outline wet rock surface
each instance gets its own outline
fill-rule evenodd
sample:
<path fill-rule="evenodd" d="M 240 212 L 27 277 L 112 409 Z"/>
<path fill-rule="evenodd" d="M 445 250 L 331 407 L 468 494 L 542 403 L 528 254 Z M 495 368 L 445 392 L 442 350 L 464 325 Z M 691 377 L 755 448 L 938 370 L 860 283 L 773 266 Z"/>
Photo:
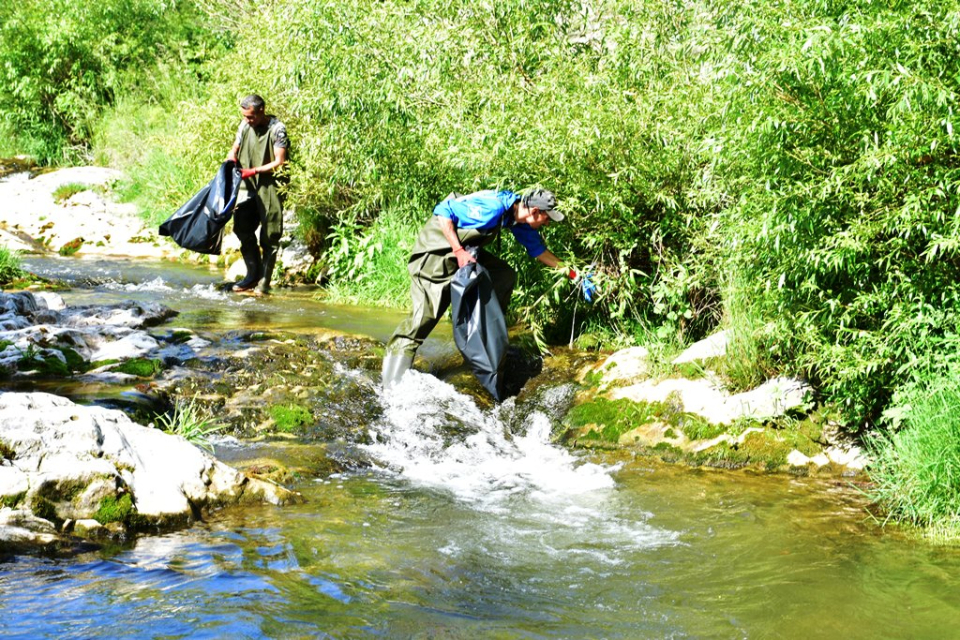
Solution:
<path fill-rule="evenodd" d="M 691 379 L 679 375 L 651 377 L 647 349 L 637 347 L 621 350 L 581 370 L 580 379 L 589 390 L 579 396 L 565 424 L 561 439 L 574 446 L 636 449 L 670 460 L 727 468 L 751 467 L 800 474 L 859 475 L 868 462 L 858 444 L 840 434 L 828 417 L 817 411 L 811 387 L 803 381 L 784 377 L 768 380 L 753 389 L 738 393 L 728 393 L 719 377 L 710 370 L 709 363 L 724 357 L 728 334 L 721 332 L 691 346 L 671 362 L 675 365 L 700 363 L 702 376 Z"/>
<path fill-rule="evenodd" d="M 52 545 L 73 534 L 111 532 L 121 535 L 140 530 L 155 530 L 188 524 L 212 509 L 231 504 L 258 503 L 283 504 L 299 500 L 299 495 L 271 482 L 247 476 L 222 463 L 180 437 L 134 423 L 121 411 L 79 405 L 52 394 L 0 392 L 0 510 L 0 550 L 25 544 Z"/>

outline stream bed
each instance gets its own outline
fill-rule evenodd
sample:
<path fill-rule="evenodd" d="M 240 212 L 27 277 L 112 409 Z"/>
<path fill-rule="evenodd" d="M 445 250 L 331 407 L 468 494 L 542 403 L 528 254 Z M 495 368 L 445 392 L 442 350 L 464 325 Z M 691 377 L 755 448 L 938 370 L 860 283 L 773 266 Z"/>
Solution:
<path fill-rule="evenodd" d="M 382 408 L 357 453 L 365 462 L 344 473 L 302 475 L 292 486 L 307 498 L 302 506 L 229 508 L 185 530 L 58 558 L 19 556 L 0 564 L 0 638 L 949 638 L 960 615 L 960 549 L 918 541 L 870 519 L 863 496 L 845 481 L 670 466 L 628 454 L 569 451 L 549 443 L 549 421 L 543 413 L 508 402 L 486 410 L 448 383 L 425 374 L 413 374 L 393 393 L 375 398 Z M 301 332 L 332 328 L 385 341 L 402 313 L 322 304 L 310 289 L 282 290 L 266 299 L 241 298 L 218 291 L 219 272 L 165 263 L 27 259 L 28 269 L 77 284 L 63 296 L 68 304 L 97 304 L 133 298 L 159 301 L 182 312 L 171 322 L 200 331 L 272 328 Z M 224 440 L 216 451 L 224 461 L 262 455 L 309 468 L 312 444 L 289 441 L 247 443 Z M 448 326 L 440 325 L 423 349 L 428 359 L 455 353 Z M 452 416 L 469 427 L 455 440 L 443 428 Z"/>

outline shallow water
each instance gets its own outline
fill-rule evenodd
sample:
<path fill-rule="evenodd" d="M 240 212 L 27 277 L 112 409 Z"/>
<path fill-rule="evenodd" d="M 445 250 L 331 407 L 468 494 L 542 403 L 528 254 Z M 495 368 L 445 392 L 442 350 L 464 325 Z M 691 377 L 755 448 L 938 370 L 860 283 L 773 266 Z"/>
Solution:
<path fill-rule="evenodd" d="M 297 485 L 308 503 L 293 507 L 228 509 L 189 529 L 67 559 L 19 557 L 0 566 L 0 636 L 7 638 L 646 638 L 949 638 L 960 607 L 955 577 L 960 569 L 960 550 L 917 542 L 870 521 L 859 493 L 842 482 L 665 466 L 624 454 L 603 456 L 563 450 L 548 443 L 549 419 L 537 410 L 519 409 L 510 401 L 489 412 L 433 376 L 411 375 L 394 394 L 377 399 L 384 411 L 362 453 L 374 461 L 374 468 L 331 477 L 307 473 Z M 292 329 L 323 324 L 384 339 L 397 319 L 374 310 L 331 308 L 314 302 L 306 291 L 259 301 L 252 319 L 248 302 L 214 300 L 229 311 L 215 320 L 198 312 L 209 303 L 193 289 L 220 281 L 214 273 L 183 268 L 175 278 L 165 267 L 155 288 L 170 307 L 184 304 L 207 329 L 225 329 L 219 318 L 252 327 L 264 317 Z M 298 446 L 222 443 L 217 452 L 226 460 L 265 455 L 309 465 L 309 450 Z M 142 285 L 116 281 L 69 294 L 70 302 L 145 295 Z M 151 282 L 158 272 L 146 268 L 139 282 Z M 439 335 L 437 350 L 449 348 Z"/>

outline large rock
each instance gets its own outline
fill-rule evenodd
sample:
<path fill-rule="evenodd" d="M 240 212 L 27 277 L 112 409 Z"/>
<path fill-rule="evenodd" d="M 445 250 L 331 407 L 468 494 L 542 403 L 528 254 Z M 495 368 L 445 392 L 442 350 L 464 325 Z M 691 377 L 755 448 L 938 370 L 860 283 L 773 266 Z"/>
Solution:
<path fill-rule="evenodd" d="M 15 524 L 0 520 L 0 547 L 5 530 L 23 541 L 22 530 L 39 519 L 47 523 L 35 533 L 48 535 L 50 526 L 59 527 L 77 520 L 115 521 L 134 528 L 187 524 L 211 508 L 242 502 L 263 502 L 281 504 L 300 500 L 299 495 L 272 483 L 250 478 L 210 456 L 180 437 L 135 424 L 121 411 L 78 405 L 64 398 L 44 393 L 0 393 L 0 502 L 22 514 Z"/>
<path fill-rule="evenodd" d="M 614 400 L 623 398 L 636 402 L 663 402 L 676 397 L 685 411 L 697 414 L 713 424 L 730 424 L 741 418 L 751 418 L 757 420 L 777 418 L 791 411 L 806 407 L 813 389 L 803 381 L 782 377 L 769 380 L 753 390 L 730 395 L 714 380 L 707 378 L 693 380 L 678 378 L 652 380 L 612 390 L 608 396 Z"/>

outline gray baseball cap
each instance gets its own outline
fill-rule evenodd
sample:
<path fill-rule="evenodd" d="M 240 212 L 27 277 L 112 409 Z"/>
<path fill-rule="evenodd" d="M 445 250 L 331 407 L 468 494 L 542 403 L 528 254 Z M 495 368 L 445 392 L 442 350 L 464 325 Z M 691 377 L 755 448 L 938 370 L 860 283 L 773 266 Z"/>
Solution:
<path fill-rule="evenodd" d="M 531 208 L 535 208 L 545 213 L 552 220 L 558 222 L 564 219 L 564 214 L 555 209 L 557 201 L 553 193 L 547 190 L 537 189 L 530 192 L 523 197 L 523 201 L 526 206 Z"/>

